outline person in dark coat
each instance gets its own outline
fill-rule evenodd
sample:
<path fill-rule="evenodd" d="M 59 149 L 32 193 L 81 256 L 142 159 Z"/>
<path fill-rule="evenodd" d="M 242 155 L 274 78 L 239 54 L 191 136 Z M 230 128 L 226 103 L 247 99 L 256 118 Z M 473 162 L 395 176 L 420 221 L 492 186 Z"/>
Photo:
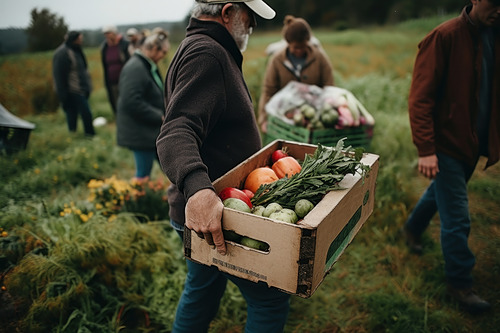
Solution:
<path fill-rule="evenodd" d="M 158 160 L 156 149 L 156 139 L 160 131 L 164 113 L 163 80 L 157 66 L 158 62 L 165 57 L 170 47 L 168 37 L 164 32 L 147 37 L 140 48 L 134 54 L 122 69 L 119 81 L 120 94 L 118 99 L 117 116 L 117 141 L 118 145 L 129 148 L 134 154 L 136 168 L 135 179 L 140 180 L 147 179 L 150 175 L 154 161 Z"/>
<path fill-rule="evenodd" d="M 129 48 L 129 42 L 120 34 L 115 26 L 107 26 L 102 29 L 105 39 L 101 47 L 101 58 L 104 75 L 104 81 L 108 97 L 113 113 L 116 114 L 119 91 L 118 86 L 120 74 L 123 67 L 130 57 Z"/>
<path fill-rule="evenodd" d="M 224 205 L 212 186 L 212 182 L 259 150 L 261 142 L 251 98 L 242 73 L 243 51 L 246 47 L 249 36 L 256 23 L 255 14 L 269 20 L 276 14 L 263 0 L 245 0 L 240 2 L 204 0 L 198 0 L 194 7 L 185 39 L 180 45 L 169 68 L 165 84 L 166 108 L 165 120 L 156 143 L 162 169 L 173 184 L 168 191 L 170 223 L 182 238 L 184 226 L 200 235 L 223 256 L 226 252 L 221 220 Z M 289 309 L 289 295 L 275 288 L 269 288 L 265 283 L 256 283 L 221 272 L 216 268 L 187 260 L 188 272 L 174 322 L 172 332 L 207 332 L 210 324 L 217 312 L 228 278 L 238 286 L 247 303 L 246 332 L 282 332 L 285 325 Z"/>
<path fill-rule="evenodd" d="M 95 131 L 92 122 L 92 113 L 89 106 L 88 101 L 92 88 L 90 75 L 87 68 L 87 61 L 82 49 L 83 37 L 82 33 L 75 31 L 70 31 L 66 36 L 64 43 L 56 49 L 53 58 L 53 78 L 57 94 L 66 115 L 67 125 L 70 132 L 76 132 L 78 115 L 80 115 L 83 121 L 84 131 L 87 136 L 95 136 Z"/>

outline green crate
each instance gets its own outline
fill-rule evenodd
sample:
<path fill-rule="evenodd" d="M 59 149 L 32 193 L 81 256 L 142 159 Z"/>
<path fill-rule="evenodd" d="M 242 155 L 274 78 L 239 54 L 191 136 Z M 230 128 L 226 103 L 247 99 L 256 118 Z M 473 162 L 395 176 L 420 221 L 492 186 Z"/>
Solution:
<path fill-rule="evenodd" d="M 278 118 L 268 114 L 267 133 L 266 141 L 269 142 L 278 139 L 315 144 L 319 143 L 325 146 L 335 146 L 340 139 L 345 138 L 344 146 L 363 147 L 367 149 L 369 148 L 373 134 L 373 126 L 366 125 L 342 129 L 324 129 L 312 130 L 302 127 L 291 125 Z"/>

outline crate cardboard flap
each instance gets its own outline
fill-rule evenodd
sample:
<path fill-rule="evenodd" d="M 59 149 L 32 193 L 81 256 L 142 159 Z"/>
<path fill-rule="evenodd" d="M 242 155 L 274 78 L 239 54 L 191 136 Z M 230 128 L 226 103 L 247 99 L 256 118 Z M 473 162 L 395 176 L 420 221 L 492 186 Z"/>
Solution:
<path fill-rule="evenodd" d="M 223 209 L 222 225 L 224 230 L 232 230 L 239 234 L 267 243 L 270 248 L 266 251 L 255 250 L 226 240 L 227 254 L 222 256 L 194 233 L 186 229 L 185 236 L 185 258 L 204 264 L 216 266 L 221 271 L 255 282 L 263 282 L 289 293 L 304 297 L 310 297 L 320 284 L 334 264 L 371 214 L 374 206 L 375 186 L 378 169 L 378 156 L 373 154 L 365 154 L 361 162 L 372 167 L 367 177 L 363 180 L 360 175 L 347 175 L 340 184 L 346 189 L 330 191 L 298 224 L 291 224 L 227 208 Z M 213 184 L 217 192 L 226 187 L 236 187 L 241 188 L 248 173 L 255 168 L 268 165 L 272 151 L 286 147 L 289 155 L 301 160 L 308 154 L 313 154 L 317 147 L 309 144 L 277 140 L 268 145 L 217 180 Z"/>

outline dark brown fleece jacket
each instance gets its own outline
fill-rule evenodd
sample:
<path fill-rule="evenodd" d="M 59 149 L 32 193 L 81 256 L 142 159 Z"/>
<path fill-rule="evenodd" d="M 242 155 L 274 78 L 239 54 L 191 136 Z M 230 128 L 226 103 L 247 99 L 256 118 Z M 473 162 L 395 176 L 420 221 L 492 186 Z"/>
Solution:
<path fill-rule="evenodd" d="M 179 47 L 168 70 L 165 89 L 166 107 L 165 119 L 157 140 L 157 149 L 162 169 L 173 185 L 169 188 L 168 195 L 171 219 L 180 224 L 184 223 L 185 217 L 184 210 L 187 199 L 199 190 L 212 187 L 212 182 L 246 159 L 261 148 L 261 141 L 256 123 L 251 97 L 242 74 L 242 55 L 234 40 L 225 27 L 216 22 L 191 19 L 186 37 Z"/>

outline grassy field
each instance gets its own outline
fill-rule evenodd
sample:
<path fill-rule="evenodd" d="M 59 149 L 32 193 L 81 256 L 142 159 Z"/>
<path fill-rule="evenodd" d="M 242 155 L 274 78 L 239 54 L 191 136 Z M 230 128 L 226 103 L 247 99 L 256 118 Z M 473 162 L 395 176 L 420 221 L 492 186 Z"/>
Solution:
<path fill-rule="evenodd" d="M 155 164 L 153 182 L 143 185 L 130 183 L 134 168 L 132 153 L 116 145 L 115 126 L 102 83 L 102 74 L 98 49 L 86 49 L 95 88 L 90 101 L 94 115 L 108 118 L 108 124 L 97 129 L 98 136 L 92 140 L 85 139 L 81 129 L 74 135 L 68 135 L 62 110 L 53 113 L 34 110 L 32 101 L 33 91 L 51 90 L 51 53 L 29 54 L 0 57 L 0 102 L 14 113 L 36 124 L 27 149 L 14 155 L 0 155 L 0 275 L 0 304 L 1 332 L 123 332 L 166 332 L 170 330 L 177 301 L 181 292 L 185 271 L 180 241 L 168 225 L 164 189 L 168 182 Z M 380 169 L 377 181 L 376 206 L 374 212 L 314 295 L 308 299 L 292 297 L 290 317 L 285 332 L 497 332 L 500 325 L 500 291 L 498 280 L 500 269 L 500 210 L 497 203 L 500 192 L 500 165 L 484 171 L 482 159 L 469 185 L 472 226 L 470 245 L 478 259 L 474 272 L 477 291 L 492 303 L 493 311 L 476 317 L 463 312 L 445 294 L 443 263 L 439 238 L 439 218 L 435 217 L 424 239 L 425 252 L 421 257 L 410 254 L 398 232 L 428 182 L 416 172 L 416 151 L 411 141 L 407 111 L 407 97 L 417 42 L 445 17 L 407 22 L 398 26 L 336 32 L 319 30 L 315 32 L 332 60 L 337 85 L 351 90 L 375 117 L 376 125 L 370 152 L 380 155 Z M 258 100 L 266 60 L 263 49 L 280 38 L 278 32 L 255 32 L 245 55 L 244 73 L 255 104 Z M 210 332 L 243 332 L 245 317 L 245 302 L 231 283 Z M 160 65 L 164 74 L 174 52 Z"/>

